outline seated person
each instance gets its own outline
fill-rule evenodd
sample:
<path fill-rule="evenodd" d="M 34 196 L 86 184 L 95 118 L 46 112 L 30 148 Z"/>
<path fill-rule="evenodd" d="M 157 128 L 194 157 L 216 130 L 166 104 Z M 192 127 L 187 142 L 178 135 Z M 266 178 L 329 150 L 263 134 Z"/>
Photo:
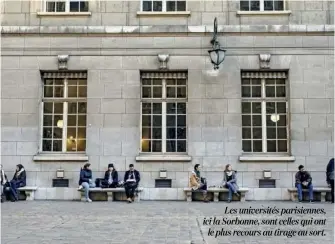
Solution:
<path fill-rule="evenodd" d="M 205 202 L 209 202 L 209 200 L 207 198 L 207 188 L 206 179 L 201 177 L 200 174 L 200 164 L 196 164 L 194 167 L 194 171 L 192 171 L 190 178 L 190 187 L 191 187 L 193 191 L 199 191 L 203 192 L 203 201 Z"/>
<path fill-rule="evenodd" d="M 236 176 L 236 175 L 235 171 L 232 170 L 232 166 L 229 164 L 227 164 L 225 168 L 224 173 L 223 186 L 227 188 L 228 188 L 229 192 L 228 197 L 228 202 L 231 202 L 232 198 L 232 194 L 239 196 L 238 192 L 237 194 L 238 188 Z"/>
<path fill-rule="evenodd" d="M 18 190 L 18 188 L 26 186 L 26 173 L 24 168 L 22 164 L 18 164 L 16 167 L 16 171 L 15 172 L 13 178 L 9 183 L 9 191 L 6 191 L 6 199 L 10 199 L 13 202 L 18 201 L 19 199 L 17 188 Z"/>
<path fill-rule="evenodd" d="M 132 164 L 129 165 L 129 169 L 130 170 L 126 171 L 124 178 L 124 185 L 128 203 L 130 203 L 135 200 L 135 196 L 134 196 L 136 188 L 138 187 L 138 183 L 140 182 L 140 173 L 136 170 L 134 169 L 134 165 Z"/>
<path fill-rule="evenodd" d="M 0 179 L 1 183 L 1 202 L 4 202 L 4 191 L 8 181 L 7 177 L 3 169 L 3 167 L 4 166 L 0 165 L 1 173 Z"/>
<path fill-rule="evenodd" d="M 102 188 L 116 188 L 118 184 L 118 173 L 113 164 L 109 164 L 108 166 L 108 170 L 105 173 L 104 180 L 101 182 Z"/>
<path fill-rule="evenodd" d="M 79 189 L 84 189 L 86 200 L 88 202 L 92 202 L 92 201 L 89 197 L 89 188 L 94 188 L 95 186 L 95 184 L 92 179 L 92 172 L 90 168 L 90 164 L 88 163 L 87 162 L 81 170 L 80 173 L 79 185 Z"/>
<path fill-rule="evenodd" d="M 313 191 L 312 178 L 309 172 L 305 170 L 303 165 L 301 165 L 297 168 L 300 170 L 296 173 L 295 178 L 296 182 L 295 184 L 297 188 L 299 202 L 302 202 L 302 196 L 303 198 L 302 190 L 303 188 L 308 189 L 309 193 L 309 201 L 312 202 L 313 202 Z"/>

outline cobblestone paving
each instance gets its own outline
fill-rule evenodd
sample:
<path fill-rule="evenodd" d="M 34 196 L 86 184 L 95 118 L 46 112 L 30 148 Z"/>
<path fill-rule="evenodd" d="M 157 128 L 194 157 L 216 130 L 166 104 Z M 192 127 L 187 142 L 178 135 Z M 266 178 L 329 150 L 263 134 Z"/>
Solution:
<path fill-rule="evenodd" d="M 1 205 L 2 215 L 1 229 L 2 228 L 1 244 L 84 244 L 88 243 L 131 244 L 217 244 L 225 243 L 244 244 L 274 244 L 291 243 L 297 244 L 304 243 L 333 244 L 334 212 L 333 207 L 330 203 L 320 204 L 299 204 L 288 202 L 257 202 L 233 203 L 229 204 L 222 202 L 217 203 L 183 202 L 164 202 L 142 201 L 138 203 L 129 204 L 122 202 L 95 202 L 91 203 L 58 201 L 41 201 L 27 202 L 23 201 L 14 203 L 7 202 Z M 257 208 L 271 206 L 279 208 L 311 207 L 325 209 L 327 221 L 326 225 L 314 229 L 325 229 L 326 236 L 312 237 L 295 237 L 291 238 L 283 237 L 220 237 L 216 238 L 208 237 L 208 226 L 203 226 L 203 218 L 214 216 L 220 218 L 225 217 L 234 218 L 239 215 L 223 215 L 227 206 L 231 208 Z M 233 226 L 217 226 L 216 229 L 235 230 L 259 229 L 263 227 L 250 227 L 231 225 Z M 255 215 L 244 215 L 243 218 L 265 218 L 265 216 Z M 313 217 L 318 216 L 304 216 L 304 218 Z M 277 229 L 278 225 L 270 228 Z M 271 215 L 272 219 L 277 216 Z"/>

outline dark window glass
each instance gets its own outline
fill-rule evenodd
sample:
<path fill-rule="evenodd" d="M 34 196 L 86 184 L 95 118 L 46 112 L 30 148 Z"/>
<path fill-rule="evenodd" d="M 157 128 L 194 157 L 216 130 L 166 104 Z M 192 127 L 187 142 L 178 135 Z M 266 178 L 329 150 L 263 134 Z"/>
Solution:
<path fill-rule="evenodd" d="M 251 126 L 251 116 L 249 115 L 242 115 L 242 126 Z"/>
<path fill-rule="evenodd" d="M 278 152 L 287 152 L 287 140 L 279 140 L 278 143 Z"/>
<path fill-rule="evenodd" d="M 88 12 L 89 10 L 89 2 L 87 1 L 81 1 L 80 4 L 80 12 Z"/>
<path fill-rule="evenodd" d="M 52 140 L 43 140 L 42 147 L 43 147 L 43 151 L 52 151 Z"/>
<path fill-rule="evenodd" d="M 274 10 L 276 11 L 280 11 L 284 10 L 284 1 L 282 0 L 275 0 L 274 3 Z"/>
<path fill-rule="evenodd" d="M 261 114 L 261 103 L 259 102 L 253 102 L 252 105 L 252 113 L 255 114 Z"/>
<path fill-rule="evenodd" d="M 253 131 L 253 139 L 262 139 L 262 129 L 261 127 L 257 127 L 255 128 L 254 126 Z"/>
<path fill-rule="evenodd" d="M 153 140 L 152 143 L 152 152 L 161 152 L 162 150 L 162 142 L 157 140 Z"/>
<path fill-rule="evenodd" d="M 79 12 L 80 10 L 80 8 L 79 1 L 71 1 L 70 4 L 70 12 Z"/>
<path fill-rule="evenodd" d="M 250 10 L 253 11 L 259 11 L 260 9 L 260 2 L 258 1 L 250 1 Z"/>
<path fill-rule="evenodd" d="M 242 102 L 242 113 L 251 113 L 251 103 L 249 102 Z"/>
<path fill-rule="evenodd" d="M 249 86 L 242 86 L 242 97 L 250 97 L 251 95 L 251 87 Z"/>
<path fill-rule="evenodd" d="M 156 12 L 162 11 L 162 1 L 153 1 L 153 11 Z"/>
<path fill-rule="evenodd" d="M 142 114 L 151 114 L 151 103 L 142 103 Z"/>
<path fill-rule="evenodd" d="M 272 11 L 274 9 L 273 2 L 272 0 L 270 1 L 264 1 L 264 10 L 267 11 Z"/>
<path fill-rule="evenodd" d="M 143 1 L 143 11 L 152 11 L 152 1 Z"/>
<path fill-rule="evenodd" d="M 174 128 L 167 128 L 166 135 L 167 133 L 166 137 L 167 135 L 167 139 L 176 139 L 176 129 Z"/>
<path fill-rule="evenodd" d="M 176 140 L 167 140 L 166 143 L 166 151 L 169 152 L 176 152 Z"/>
<path fill-rule="evenodd" d="M 262 152 L 262 141 L 260 140 L 253 140 L 253 152 Z"/>
<path fill-rule="evenodd" d="M 243 140 L 242 143 L 242 150 L 245 152 L 251 152 L 251 141 L 249 140 Z"/>
<path fill-rule="evenodd" d="M 186 103 L 177 103 L 177 114 L 186 114 Z"/>
<path fill-rule="evenodd" d="M 180 11 L 186 11 L 186 1 L 177 1 L 177 9 L 175 10 Z"/>
<path fill-rule="evenodd" d="M 162 129 L 160 127 L 156 128 L 156 127 L 152 129 L 152 139 L 162 139 Z"/>
<path fill-rule="evenodd" d="M 56 2 L 56 12 L 65 12 L 65 2 Z"/>
<path fill-rule="evenodd" d="M 153 103 L 153 114 L 161 114 L 162 112 L 162 104 L 160 103 Z"/>
<path fill-rule="evenodd" d="M 252 97 L 261 97 L 261 86 L 252 86 Z"/>
<path fill-rule="evenodd" d="M 251 127 L 246 127 L 248 128 L 242 128 L 242 138 L 245 139 L 251 139 Z"/>
<path fill-rule="evenodd" d="M 58 151 L 58 152 L 62 151 L 62 140 L 53 140 L 53 151 Z"/>
<path fill-rule="evenodd" d="M 167 1 L 166 6 L 166 10 L 169 11 L 176 11 L 176 1 Z"/>
<path fill-rule="evenodd" d="M 186 139 L 186 128 L 184 127 L 182 128 L 177 128 L 177 139 Z"/>
<path fill-rule="evenodd" d="M 178 140 L 177 143 L 177 152 L 186 152 L 186 140 Z"/>
<path fill-rule="evenodd" d="M 267 151 L 270 152 L 274 152 L 278 151 L 276 149 L 276 141 L 274 140 L 268 140 L 267 143 Z"/>
<path fill-rule="evenodd" d="M 243 11 L 249 11 L 249 1 L 240 1 L 240 10 Z"/>
<path fill-rule="evenodd" d="M 56 6 L 55 2 L 46 2 L 46 12 L 55 12 L 55 6 Z"/>

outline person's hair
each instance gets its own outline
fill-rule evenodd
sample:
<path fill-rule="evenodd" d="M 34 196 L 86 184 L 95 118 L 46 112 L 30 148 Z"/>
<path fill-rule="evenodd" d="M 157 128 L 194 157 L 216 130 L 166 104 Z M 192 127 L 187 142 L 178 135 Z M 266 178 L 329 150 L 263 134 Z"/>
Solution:
<path fill-rule="evenodd" d="M 86 163 L 83 167 L 83 169 L 85 169 L 89 168 L 91 164 L 90 163 Z"/>
<path fill-rule="evenodd" d="M 129 164 L 129 167 L 134 167 L 134 165 L 133 164 Z"/>
<path fill-rule="evenodd" d="M 194 170 L 198 170 L 197 169 L 200 165 L 201 164 L 197 164 L 194 166 Z"/>
<path fill-rule="evenodd" d="M 300 170 L 305 167 L 302 165 L 301 165 L 297 168 Z"/>
<path fill-rule="evenodd" d="M 116 170 L 113 164 L 109 164 L 108 167 L 108 169 L 112 167 L 114 169 L 112 171 L 114 172 Z"/>
<path fill-rule="evenodd" d="M 225 167 L 225 170 L 223 171 L 227 172 L 229 167 L 230 165 L 231 167 L 231 164 L 227 164 Z"/>
<path fill-rule="evenodd" d="M 15 166 L 19 168 L 19 172 L 22 168 L 24 168 L 22 164 L 19 164 Z"/>

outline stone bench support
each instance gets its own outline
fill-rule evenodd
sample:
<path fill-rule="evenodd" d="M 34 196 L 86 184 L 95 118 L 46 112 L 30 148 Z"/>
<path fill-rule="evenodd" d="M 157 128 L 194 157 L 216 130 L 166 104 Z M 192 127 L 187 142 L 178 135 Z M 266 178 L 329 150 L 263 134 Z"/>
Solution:
<path fill-rule="evenodd" d="M 320 192 L 321 194 L 321 202 L 325 202 L 326 200 L 326 196 L 327 192 L 331 192 L 331 189 L 326 187 L 313 187 L 313 192 Z M 290 197 L 291 201 L 297 201 L 298 194 L 297 192 L 297 188 L 289 188 L 288 190 L 290 194 Z M 303 189 L 303 192 L 308 192 L 308 189 Z"/>
<path fill-rule="evenodd" d="M 125 193 L 125 189 L 123 188 L 91 188 L 90 187 L 89 192 L 99 192 L 106 193 L 107 195 L 107 200 L 110 201 L 114 201 L 115 192 L 116 193 Z M 135 196 L 135 199 L 138 203 L 140 200 L 140 195 L 143 190 L 144 189 L 140 187 L 136 189 L 137 196 Z M 86 201 L 85 197 L 85 193 L 83 189 L 81 189 L 77 191 L 80 191 L 81 193 L 81 201 Z"/>
<path fill-rule="evenodd" d="M 27 201 L 31 201 L 35 200 L 35 191 L 39 188 L 35 186 L 33 187 L 27 186 L 25 187 L 21 187 L 17 189 L 17 190 L 21 192 L 25 192 L 26 198 Z"/>

